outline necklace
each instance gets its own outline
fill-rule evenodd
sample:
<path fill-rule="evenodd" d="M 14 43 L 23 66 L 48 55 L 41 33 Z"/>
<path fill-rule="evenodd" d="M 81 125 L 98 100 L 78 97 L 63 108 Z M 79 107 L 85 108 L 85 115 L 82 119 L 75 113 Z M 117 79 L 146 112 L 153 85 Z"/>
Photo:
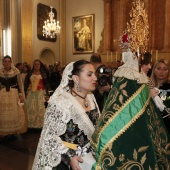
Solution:
<path fill-rule="evenodd" d="M 77 96 L 83 99 L 84 99 L 84 105 L 87 109 L 88 107 L 88 102 L 86 101 L 86 97 L 83 97 L 77 93 L 73 90 L 71 90 L 71 93 L 73 96 Z M 72 92 L 76 94 L 74 95 L 72 93 Z"/>
<path fill-rule="evenodd" d="M 8 72 L 11 70 L 11 66 L 10 68 L 4 68 L 5 71 Z"/>

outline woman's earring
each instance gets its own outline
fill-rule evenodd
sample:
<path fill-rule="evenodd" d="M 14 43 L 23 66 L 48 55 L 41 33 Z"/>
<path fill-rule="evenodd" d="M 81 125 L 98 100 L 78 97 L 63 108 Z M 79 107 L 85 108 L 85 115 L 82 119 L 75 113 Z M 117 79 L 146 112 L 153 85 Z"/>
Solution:
<path fill-rule="evenodd" d="M 78 82 L 76 82 L 76 86 L 77 92 L 81 92 L 81 90 L 80 86 Z"/>

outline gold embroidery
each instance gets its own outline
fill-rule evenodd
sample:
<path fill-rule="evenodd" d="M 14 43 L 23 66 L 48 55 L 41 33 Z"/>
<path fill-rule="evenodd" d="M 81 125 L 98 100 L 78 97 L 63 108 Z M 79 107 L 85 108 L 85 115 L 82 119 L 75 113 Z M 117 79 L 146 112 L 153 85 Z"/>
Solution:
<path fill-rule="evenodd" d="M 164 164 L 165 167 L 168 167 L 169 165 L 168 158 L 167 160 L 167 155 L 170 155 L 170 147 L 169 138 L 168 138 L 166 129 L 162 126 L 161 125 L 161 121 L 159 116 L 155 112 L 154 106 L 151 102 L 149 107 L 146 112 L 150 119 L 149 120 L 148 124 L 148 128 L 150 131 L 150 136 L 153 140 L 155 146 L 155 152 L 157 156 L 157 163 L 160 164 Z"/>
<path fill-rule="evenodd" d="M 133 156 L 133 160 L 128 160 L 130 159 L 126 158 L 126 155 L 124 154 L 120 154 L 119 157 L 119 161 L 121 162 L 122 166 L 116 168 L 119 170 L 126 170 L 136 168 L 139 170 L 144 170 L 144 167 L 143 166 L 146 160 L 146 152 L 148 148 L 148 146 L 142 146 L 144 147 L 140 147 L 138 150 L 134 149 Z M 101 168 L 101 169 L 106 170 L 107 170 L 108 166 L 113 166 L 115 163 L 117 159 L 117 157 L 115 157 L 111 150 L 111 148 L 109 148 L 102 157 Z M 140 155 L 142 156 L 139 156 Z"/>
<path fill-rule="evenodd" d="M 126 101 L 124 105 L 120 107 L 118 111 L 116 111 L 113 115 L 113 112 L 109 111 L 108 111 L 104 114 L 103 114 L 101 118 L 103 119 L 103 117 L 109 113 L 109 114 L 112 113 L 112 117 L 110 117 L 110 118 L 104 126 L 103 126 L 98 134 L 98 137 L 96 139 L 97 143 L 96 141 L 96 144 L 91 141 L 94 146 L 97 147 L 98 143 L 97 142 L 99 142 L 99 139 L 101 135 L 104 130 L 110 123 L 123 109 L 135 98 L 138 93 L 140 93 L 145 86 L 146 85 L 142 85 L 130 98 Z M 146 104 L 147 103 L 148 104 L 148 102 L 147 102 L 146 101 L 145 106 Z M 123 132 L 124 130 L 122 129 L 121 131 Z M 145 108 L 147 107 L 143 107 Z M 150 97 L 149 98 L 150 100 Z"/>
<path fill-rule="evenodd" d="M 143 114 L 145 110 L 148 105 L 150 98 L 149 96 L 144 106 L 143 107 L 135 117 L 123 128 L 108 142 L 102 150 L 98 160 L 99 164 L 101 163 L 103 155 L 110 144 L 111 143 L 113 144 L 116 139 L 120 136 L 133 124 L 134 124 L 135 121 Z M 99 136 L 100 136 L 102 132 L 115 117 L 115 115 L 119 114 L 127 104 L 129 104 L 137 94 L 139 94 L 144 87 L 146 85 L 142 85 L 137 91 L 138 92 L 134 93 L 126 103 L 124 106 L 122 106 L 120 110 L 114 115 L 109 120 L 104 126 L 102 129 L 102 130 L 99 135 L 97 141 L 99 141 Z"/>

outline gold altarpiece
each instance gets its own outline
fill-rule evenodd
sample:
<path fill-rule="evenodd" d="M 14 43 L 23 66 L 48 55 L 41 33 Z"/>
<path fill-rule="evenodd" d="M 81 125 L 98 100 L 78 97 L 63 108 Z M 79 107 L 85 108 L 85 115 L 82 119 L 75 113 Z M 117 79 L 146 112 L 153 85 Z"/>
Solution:
<path fill-rule="evenodd" d="M 102 35 L 102 39 L 100 43 L 100 47 L 98 48 L 98 52 L 102 54 L 103 53 L 105 53 L 109 51 L 117 51 L 121 48 L 119 48 L 118 37 L 123 34 L 123 33 L 126 28 L 127 21 L 128 23 L 130 19 L 130 18 L 129 14 L 132 7 L 132 4 L 133 0 L 104 0 L 104 29 L 101 35 Z M 159 52 L 165 53 L 169 53 L 170 51 L 170 14 L 168 10 L 169 8 L 170 10 L 170 0 L 143 0 L 143 1 L 145 5 L 145 9 L 148 15 L 149 27 L 149 39 L 148 48 L 146 48 L 150 51 L 159 50 Z"/>

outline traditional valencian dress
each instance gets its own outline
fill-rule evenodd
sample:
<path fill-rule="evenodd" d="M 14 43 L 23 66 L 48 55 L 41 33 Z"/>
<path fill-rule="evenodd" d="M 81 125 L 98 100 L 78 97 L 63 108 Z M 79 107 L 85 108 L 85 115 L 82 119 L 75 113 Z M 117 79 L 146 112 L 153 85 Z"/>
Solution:
<path fill-rule="evenodd" d="M 82 156 L 88 154 L 90 151 L 90 146 L 89 141 L 93 132 L 94 132 L 94 127 L 99 116 L 99 110 L 95 99 L 93 94 L 89 93 L 87 96 L 91 109 L 88 113 L 85 110 L 75 98 L 69 91 L 68 86 L 69 75 L 71 75 L 72 68 L 74 63 L 71 63 L 65 68 L 61 83 L 54 93 L 50 98 L 46 112 L 45 117 L 43 128 L 39 142 L 33 166 L 33 170 L 42 170 L 46 169 L 51 170 L 53 169 L 60 170 L 70 169 L 70 158 L 76 155 Z M 92 165 L 91 164 L 90 169 L 85 165 L 83 169 L 90 170 Z"/>
<path fill-rule="evenodd" d="M 26 76 L 25 81 L 25 90 L 27 94 L 26 101 L 26 107 L 28 119 L 28 127 L 31 128 L 42 128 L 44 119 L 45 109 L 46 111 L 44 103 L 45 101 L 44 99 L 45 95 L 48 95 L 48 90 L 50 90 L 48 83 L 49 85 L 46 74 L 43 78 L 44 73 L 43 75 L 41 74 L 36 75 L 34 74 L 30 74 Z"/>
<path fill-rule="evenodd" d="M 5 69 L 1 67 L 0 72 L 0 135 L 20 134 L 21 133 L 25 132 L 27 129 L 27 118 L 23 107 L 24 107 L 22 103 L 20 103 L 19 99 L 19 95 L 23 95 L 24 93 L 22 89 L 23 89 L 22 83 L 19 70 L 16 68 L 14 67 L 13 66 L 9 72 L 5 74 L 3 70 Z"/>
<path fill-rule="evenodd" d="M 96 162 L 93 166 L 93 170 L 170 170 L 170 137 L 167 132 L 161 116 L 153 101 L 150 96 L 150 92 L 146 83 L 148 79 L 143 73 L 138 71 L 138 62 L 131 52 L 125 52 L 122 54 L 124 65 L 119 67 L 114 76 L 116 77 L 111 90 L 107 99 L 104 109 L 97 125 L 94 133 L 92 137 L 91 143 L 93 148 L 96 153 Z"/>

